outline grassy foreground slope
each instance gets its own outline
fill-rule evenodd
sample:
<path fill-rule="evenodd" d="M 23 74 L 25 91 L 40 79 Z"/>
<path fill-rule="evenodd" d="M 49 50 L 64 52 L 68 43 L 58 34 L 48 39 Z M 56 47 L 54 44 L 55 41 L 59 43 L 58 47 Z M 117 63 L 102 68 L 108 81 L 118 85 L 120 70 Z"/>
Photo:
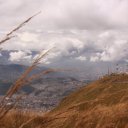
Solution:
<path fill-rule="evenodd" d="M 75 92 L 63 99 L 61 103 L 54 110 L 49 113 L 45 115 L 44 119 L 46 123 L 43 124 L 42 127 L 47 128 L 128 128 L 128 75 L 126 74 L 111 74 L 113 75 L 106 76 L 91 84 L 82 88 L 78 91 Z"/>

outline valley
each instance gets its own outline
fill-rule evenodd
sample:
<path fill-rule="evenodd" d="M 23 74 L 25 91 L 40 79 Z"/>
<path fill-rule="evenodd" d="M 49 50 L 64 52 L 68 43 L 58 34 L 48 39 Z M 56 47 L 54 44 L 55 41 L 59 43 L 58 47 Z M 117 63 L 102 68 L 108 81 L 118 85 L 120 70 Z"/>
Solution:
<path fill-rule="evenodd" d="M 19 90 L 12 98 L 7 100 L 9 106 L 15 102 L 15 97 L 22 95 L 22 97 L 18 102 L 16 107 L 22 109 L 32 109 L 38 111 L 47 111 L 52 109 L 56 106 L 57 106 L 60 101 L 66 96 L 70 94 L 72 92 L 82 87 L 82 86 L 91 82 L 91 80 L 81 80 L 71 77 L 63 75 L 61 74 L 63 73 L 54 72 L 56 73 L 49 74 L 43 77 L 41 77 L 36 80 L 35 80 L 24 86 L 20 89 Z M 25 69 L 26 68 L 25 66 L 17 65 L 3 65 L 1 66 L 5 68 L 1 71 L 3 72 L 0 76 L 1 81 L 0 84 L 0 92 L 1 100 L 6 93 L 7 93 L 8 89 L 12 86 L 14 81 L 20 76 Z M 38 69 L 32 72 L 38 72 L 46 69 L 42 68 L 37 68 Z M 4 75 L 5 75 L 3 71 L 4 69 L 5 73 L 8 71 L 5 78 Z M 7 77 L 8 81 L 6 79 Z M 13 76 L 11 75 L 14 74 Z M 60 74 L 62 75 L 57 75 Z"/>

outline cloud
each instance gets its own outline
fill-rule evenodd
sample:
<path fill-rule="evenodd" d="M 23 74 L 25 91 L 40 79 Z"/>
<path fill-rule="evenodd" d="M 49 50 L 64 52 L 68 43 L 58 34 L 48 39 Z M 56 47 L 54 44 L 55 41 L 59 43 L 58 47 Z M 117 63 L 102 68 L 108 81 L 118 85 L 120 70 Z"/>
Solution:
<path fill-rule="evenodd" d="M 9 56 L 10 54 L 9 60 L 13 62 L 25 61 L 25 60 L 29 61 L 28 60 L 30 61 L 32 59 L 32 55 L 30 55 L 30 51 L 28 54 L 28 52 L 18 51 L 16 52 L 10 52 Z"/>
<path fill-rule="evenodd" d="M 10 41 L 9 43 L 3 44 L 3 48 L 8 50 L 17 49 L 21 52 L 10 55 L 12 61 L 19 60 L 16 58 L 24 58 L 28 55 L 22 52 L 27 49 L 40 51 L 48 49 L 55 46 L 55 50 L 50 55 L 45 58 L 44 62 L 49 64 L 59 60 L 61 61 L 65 59 L 77 60 L 81 61 L 82 60 L 90 60 L 91 62 L 102 61 L 106 62 L 109 61 L 120 61 L 128 59 L 128 49 L 127 51 L 128 43 L 128 19 L 127 15 L 128 9 L 128 1 L 126 0 L 80 0 L 50 0 L 52 1 L 46 0 L 36 0 L 38 1 L 30 0 L 16 0 L 18 1 L 10 0 L 5 0 L 7 1 L 0 0 L 0 19 L 1 17 L 0 25 L 1 31 L 5 33 L 13 28 L 22 21 L 31 15 L 32 15 L 42 9 L 42 14 L 34 18 L 28 25 L 23 28 L 16 34 L 18 37 Z M 7 22 L 3 21 L 7 20 Z"/>
<path fill-rule="evenodd" d="M 60 53 L 58 52 L 53 53 L 55 52 L 48 52 L 50 53 L 45 56 L 40 60 L 40 64 L 45 64 L 46 65 L 51 64 L 52 60 L 53 62 L 55 58 L 56 59 L 58 56 L 59 58 Z M 35 55 L 34 54 L 33 60 L 38 59 L 36 58 L 40 55 L 43 55 L 46 51 L 47 50 L 43 50 L 42 52 Z"/>
<path fill-rule="evenodd" d="M 126 34 L 126 33 L 117 32 L 113 31 L 114 32 L 110 31 L 110 32 L 108 31 L 104 33 L 101 34 L 103 35 L 100 35 L 98 41 L 97 40 L 97 45 L 102 51 L 102 52 L 97 54 L 96 56 L 102 61 L 117 61 L 122 59 L 127 58 L 128 52 L 127 48 L 128 46 L 128 38 Z"/>
<path fill-rule="evenodd" d="M 127 59 L 128 53 L 127 46 L 128 48 L 128 39 L 127 32 L 115 31 L 116 30 L 106 31 L 101 31 L 96 33 L 94 32 L 85 31 L 81 31 L 81 34 L 79 34 L 79 31 L 75 30 L 75 33 L 73 30 L 68 33 L 64 31 L 57 31 L 49 33 L 50 32 L 41 32 L 37 33 L 31 32 L 24 32 L 28 34 L 24 38 L 24 34 L 23 32 L 23 37 L 21 32 L 21 37 L 20 37 L 14 41 L 13 40 L 11 46 L 10 43 L 6 44 L 4 44 L 4 48 L 12 50 L 12 49 L 25 50 L 30 49 L 28 50 L 33 50 L 42 51 L 48 49 L 52 47 L 55 47 L 51 54 L 53 54 L 50 58 L 49 56 L 50 63 L 54 61 L 55 60 L 66 58 L 72 58 L 76 59 L 79 56 L 85 56 L 90 59 L 91 62 L 98 61 L 116 61 L 123 60 Z M 29 38 L 29 39 L 26 38 L 30 37 Z"/>
<path fill-rule="evenodd" d="M 93 62 L 99 61 L 99 57 L 97 56 L 92 56 L 91 58 L 90 56 L 90 61 Z"/>
<path fill-rule="evenodd" d="M 7 0 L 5 1 L 1 0 L 0 3 L 0 11 L 1 19 L 0 23 L 2 28 L 7 26 L 11 26 L 11 27 L 15 25 L 26 17 L 40 10 L 42 10 L 42 14 L 37 17 L 39 18 L 35 18 L 33 22 L 31 23 L 34 28 L 37 26 L 38 28 L 43 29 L 56 28 L 63 29 L 67 28 L 68 29 L 101 29 L 122 28 L 128 27 L 127 23 L 128 21 L 127 15 L 128 7 L 128 1 L 126 0 L 98 0 L 98 3 L 97 0 L 68 0 L 51 0 L 49 3 L 49 0 L 38 0 L 38 2 L 33 0 L 15 0 L 17 1 L 11 0 Z M 11 19 L 4 23 L 4 22 L 6 18 Z M 6 11 L 5 13 L 5 9 L 6 7 Z M 12 22 L 9 21 L 11 20 Z"/>
<path fill-rule="evenodd" d="M 39 42 L 38 37 L 38 35 L 33 33 L 26 32 L 18 34 L 18 38 L 19 37 L 21 41 L 26 42 Z"/>
<path fill-rule="evenodd" d="M 74 59 L 82 61 L 86 61 L 88 59 L 84 56 L 81 56 L 77 57 Z"/>

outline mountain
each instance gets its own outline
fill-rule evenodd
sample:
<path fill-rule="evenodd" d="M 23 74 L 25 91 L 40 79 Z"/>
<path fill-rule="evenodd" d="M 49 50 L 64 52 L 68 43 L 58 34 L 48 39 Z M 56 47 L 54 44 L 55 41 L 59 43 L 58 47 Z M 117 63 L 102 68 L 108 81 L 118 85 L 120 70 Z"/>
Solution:
<path fill-rule="evenodd" d="M 42 119 L 43 123 L 41 125 L 42 127 L 49 128 L 128 128 L 128 74 L 112 74 L 108 76 L 105 76 L 102 78 L 84 87 L 64 98 L 57 107 L 50 112 L 46 114 L 45 115 Z"/>
<path fill-rule="evenodd" d="M 6 80 L 4 81 L 10 81 L 11 82 L 18 78 L 23 72 L 27 67 L 27 66 L 15 64 L 10 64 L 6 65 L 0 64 L 0 80 L 2 81 Z"/>
<path fill-rule="evenodd" d="M 5 95 L 5 94 L 7 91 L 11 86 L 22 74 L 28 67 L 28 66 L 16 64 L 12 64 L 4 65 L 0 64 L 0 95 Z M 24 86 L 21 90 L 26 93 L 28 94 L 35 90 L 34 87 L 27 85 L 25 86 Z M 48 68 L 41 67 L 43 68 L 38 67 L 33 71 L 32 71 L 31 75 L 40 71 L 47 69 Z"/>
<path fill-rule="evenodd" d="M 15 94 L 16 96 L 22 94 L 27 94 L 27 97 L 23 97 L 18 103 L 17 107 L 30 109 L 39 109 L 43 111 L 50 110 L 54 108 L 60 101 L 62 99 L 66 96 L 68 95 L 75 90 L 78 89 L 89 82 L 91 81 L 89 80 L 80 80 L 73 77 L 70 77 L 70 75 L 57 71 L 59 72 L 54 72 L 41 77 L 24 86 Z M 29 67 L 27 66 L 17 64 L 13 64 L 3 65 L 1 63 L 0 68 L 0 96 L 1 96 L 5 95 L 8 90 L 22 73 Z M 37 74 L 42 71 L 47 70 L 49 69 L 45 67 L 38 67 L 29 75 Z"/>
<path fill-rule="evenodd" d="M 13 82 L 22 75 L 22 74 L 28 67 L 28 66 L 20 64 L 5 64 L 7 65 L 3 64 L 0 64 L 0 81 Z M 37 67 L 37 68 L 33 70 L 30 74 L 31 75 L 35 73 L 42 72 L 40 71 L 48 70 L 48 68 L 44 67 Z"/>

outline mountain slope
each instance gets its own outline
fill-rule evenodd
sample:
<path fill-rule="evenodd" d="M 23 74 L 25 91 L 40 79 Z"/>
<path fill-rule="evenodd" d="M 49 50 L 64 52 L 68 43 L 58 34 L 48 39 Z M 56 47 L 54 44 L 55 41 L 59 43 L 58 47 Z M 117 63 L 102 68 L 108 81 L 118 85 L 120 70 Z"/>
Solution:
<path fill-rule="evenodd" d="M 61 103 L 59 104 L 57 108 L 45 115 L 43 119 L 44 120 L 43 127 L 48 128 L 128 128 L 128 75 L 126 74 L 113 74 L 109 76 L 106 76 L 95 82 L 73 93 L 67 97 L 63 99 Z"/>

